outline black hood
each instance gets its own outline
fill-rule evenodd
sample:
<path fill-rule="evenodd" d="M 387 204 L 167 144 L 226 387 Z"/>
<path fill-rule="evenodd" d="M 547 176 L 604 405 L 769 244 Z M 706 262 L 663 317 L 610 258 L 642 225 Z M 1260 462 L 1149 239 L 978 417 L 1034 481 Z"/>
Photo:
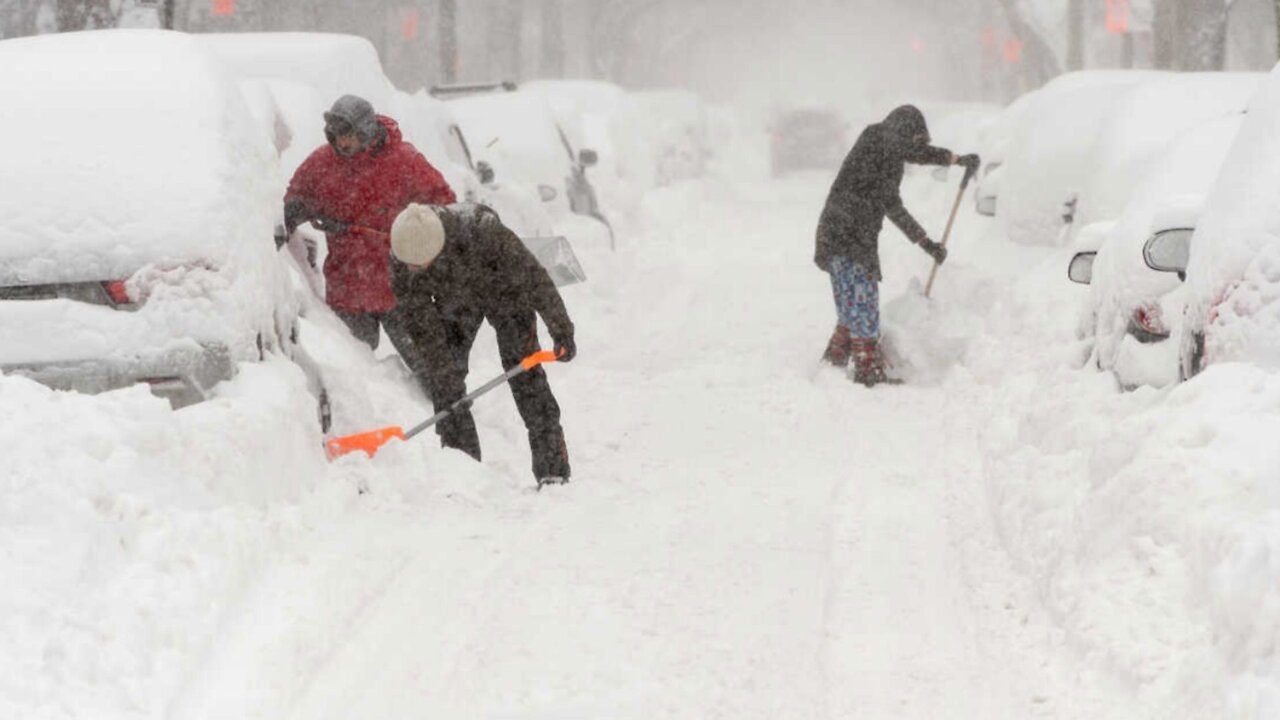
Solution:
<path fill-rule="evenodd" d="M 925 119 L 921 111 L 913 105 L 904 105 L 892 110 L 882 123 L 902 141 L 908 143 L 914 142 L 917 136 L 923 135 L 923 144 L 929 144 L 931 140 Z"/>

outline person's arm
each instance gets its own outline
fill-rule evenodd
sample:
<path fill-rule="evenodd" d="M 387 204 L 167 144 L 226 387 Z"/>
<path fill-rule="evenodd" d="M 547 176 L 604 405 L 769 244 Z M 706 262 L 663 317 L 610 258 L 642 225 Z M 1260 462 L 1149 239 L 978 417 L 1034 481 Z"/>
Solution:
<path fill-rule="evenodd" d="M 320 171 L 320 150 L 312 153 L 294 173 L 287 188 L 284 198 L 284 217 L 287 231 L 291 233 L 299 226 L 317 217 L 321 203 L 317 200 L 316 179 Z"/>
<path fill-rule="evenodd" d="M 904 160 L 909 163 L 923 165 L 947 166 L 956 164 L 958 157 L 948 149 L 926 145 L 920 145 L 912 148 L 906 153 Z"/>
<path fill-rule="evenodd" d="M 516 234 L 502 223 L 497 214 L 486 208 L 482 208 L 479 223 L 478 234 L 484 237 L 490 251 L 497 256 L 499 269 L 518 297 L 529 305 L 543 320 L 553 341 L 557 353 L 564 351 L 563 361 L 571 360 L 576 351 L 574 340 L 574 327 L 560 294 L 547 271 Z"/>

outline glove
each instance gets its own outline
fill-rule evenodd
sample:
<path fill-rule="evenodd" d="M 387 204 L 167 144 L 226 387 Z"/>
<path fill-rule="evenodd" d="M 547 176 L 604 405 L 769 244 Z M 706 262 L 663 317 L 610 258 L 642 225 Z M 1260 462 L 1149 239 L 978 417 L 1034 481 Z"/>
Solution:
<path fill-rule="evenodd" d="M 333 218 L 319 216 L 312 219 L 311 221 L 314 226 L 327 234 L 335 234 L 339 235 L 347 233 L 348 228 L 348 224 Z"/>
<path fill-rule="evenodd" d="M 921 248 L 929 255 L 933 258 L 936 263 L 940 265 L 945 262 L 947 255 L 947 251 L 945 247 L 925 237 L 919 244 Z"/>
<path fill-rule="evenodd" d="M 274 233 L 274 241 L 277 252 L 285 246 L 287 244 L 289 234 L 284 225 L 276 225 Z"/>
<path fill-rule="evenodd" d="M 553 339 L 554 345 L 554 351 L 559 362 L 570 362 L 576 355 L 576 346 L 572 335 L 568 335 Z"/>
<path fill-rule="evenodd" d="M 296 229 L 300 225 L 306 222 L 310 219 L 312 214 L 303 201 L 299 199 L 291 199 L 284 204 L 284 214 L 285 230 L 287 235 L 291 235 Z"/>
<path fill-rule="evenodd" d="M 964 167 L 971 173 L 975 172 L 980 168 L 981 162 L 979 155 L 975 154 L 966 154 L 957 159 L 956 164 Z"/>

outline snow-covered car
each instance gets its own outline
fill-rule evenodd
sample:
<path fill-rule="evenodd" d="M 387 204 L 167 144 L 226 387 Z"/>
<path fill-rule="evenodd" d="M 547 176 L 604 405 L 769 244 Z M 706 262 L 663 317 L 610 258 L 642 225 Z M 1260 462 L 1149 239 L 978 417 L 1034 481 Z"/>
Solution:
<path fill-rule="evenodd" d="M 1179 357 L 1183 378 L 1193 376 L 1210 364 L 1245 362 L 1268 368 L 1280 367 L 1280 237 L 1275 233 L 1280 224 L 1280 97 L 1280 65 L 1262 82 L 1209 194 L 1191 243 L 1186 264 L 1186 309 Z M 1177 270 L 1177 255 L 1171 255 L 1171 266 Z"/>
<path fill-rule="evenodd" d="M 1062 233 L 1064 201 L 1080 190 L 1093 174 L 1091 150 L 1097 134 L 1112 108 L 1131 87 L 1158 74 L 1148 71 L 1085 71 L 1062 75 L 1039 89 L 1018 99 L 997 119 L 980 148 L 993 147 L 983 158 L 986 163 L 1002 161 L 1000 172 L 998 224 L 1004 235 L 1014 242 L 1032 245 L 1062 245 L 1069 239 Z"/>
<path fill-rule="evenodd" d="M 672 89 L 657 89 L 633 92 L 629 100 L 633 105 L 633 111 L 647 130 L 655 156 L 658 185 L 667 185 L 678 181 L 699 178 L 705 176 L 711 153 L 711 147 L 706 109 L 698 95 L 689 91 Z"/>
<path fill-rule="evenodd" d="M 1084 337 L 1093 340 L 1096 367 L 1113 372 L 1123 388 L 1143 385 L 1164 386 L 1179 380 L 1179 353 L 1186 294 L 1182 281 L 1186 255 L 1202 206 L 1229 148 L 1240 129 L 1242 116 L 1237 115 L 1205 123 L 1179 136 L 1160 153 L 1161 161 L 1151 165 L 1127 206 L 1106 235 L 1086 279 L 1092 286 L 1082 323 Z M 1073 259 L 1072 278 L 1079 280 L 1078 261 Z"/>
<path fill-rule="evenodd" d="M 279 214 L 276 155 L 253 119 L 237 87 L 220 72 L 214 59 L 191 36 L 157 31 L 110 30 L 0 42 L 0 92 L 22 101 L 0 105 L 0 125 L 23 141 L 10 147 L 0 168 L 0 368 L 7 374 L 22 375 L 55 388 L 95 393 L 143 383 L 179 408 L 208 398 L 218 383 L 236 375 L 239 364 L 281 354 L 297 361 L 308 374 L 326 423 L 327 403 L 322 384 L 298 344 L 300 298 L 287 256 L 279 255 L 272 238 Z"/>
<path fill-rule="evenodd" d="M 825 108 L 792 108 L 779 112 L 770 126 L 770 152 L 772 173 L 775 177 L 797 169 L 822 169 L 834 172 L 839 166 L 850 146 L 847 138 L 849 125 L 838 112 Z"/>
<path fill-rule="evenodd" d="M 476 157 L 490 164 L 500 176 L 519 179 L 536 187 L 555 224 L 555 234 L 568 237 L 575 246 L 585 243 L 601 246 L 613 246 L 612 230 L 599 205 L 595 190 L 587 176 L 587 169 L 596 164 L 598 157 L 592 149 L 576 151 L 545 100 L 537 94 L 517 89 L 494 92 L 480 92 L 460 95 L 446 92 L 442 95 L 472 143 L 472 150 Z"/>
<path fill-rule="evenodd" d="M 1158 164 L 1167 164 L 1170 153 L 1187 157 L 1172 162 L 1179 167 L 1162 170 L 1173 177 L 1155 181 L 1164 187 L 1163 196 L 1206 193 L 1232 137 L 1238 130 L 1238 121 L 1265 76 L 1259 73 L 1207 72 L 1158 74 L 1132 86 L 1117 99 L 1099 128 L 1088 154 L 1089 175 L 1078 188 L 1075 221 L 1082 224 L 1120 217 L 1143 182 L 1147 182 Z M 1226 125 L 1189 138 L 1183 136 L 1220 119 Z"/>
<path fill-rule="evenodd" d="M 657 170 L 654 163 L 654 151 L 642 120 L 637 114 L 626 90 L 613 83 L 591 80 L 560 80 L 544 79 L 521 83 L 518 88 L 539 95 L 545 99 L 574 147 L 591 149 L 597 152 L 598 162 L 591 170 L 591 183 L 597 190 L 606 215 L 612 217 L 615 212 L 634 213 L 644 193 L 655 186 Z"/>

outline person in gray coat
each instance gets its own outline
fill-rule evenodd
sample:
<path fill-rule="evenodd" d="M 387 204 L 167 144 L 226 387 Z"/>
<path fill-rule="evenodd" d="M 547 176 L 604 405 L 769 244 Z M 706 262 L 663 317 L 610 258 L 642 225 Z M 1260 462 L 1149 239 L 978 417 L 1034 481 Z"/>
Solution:
<path fill-rule="evenodd" d="M 848 154 L 830 190 L 816 232 L 815 264 L 830 276 L 837 309 L 838 321 L 822 360 L 842 368 L 853 361 L 853 380 L 869 386 L 887 381 L 879 340 L 880 334 L 878 284 L 882 279 L 877 242 L 886 217 L 939 264 L 947 258 L 946 248 L 930 239 L 927 233 L 904 207 L 899 189 L 907 163 L 942 166 L 956 164 L 975 169 L 981 163 L 977 155 L 957 156 L 948 150 L 930 145 L 931 140 L 924 116 L 918 108 L 908 104 L 894 109 L 883 122 L 866 127 Z"/>

